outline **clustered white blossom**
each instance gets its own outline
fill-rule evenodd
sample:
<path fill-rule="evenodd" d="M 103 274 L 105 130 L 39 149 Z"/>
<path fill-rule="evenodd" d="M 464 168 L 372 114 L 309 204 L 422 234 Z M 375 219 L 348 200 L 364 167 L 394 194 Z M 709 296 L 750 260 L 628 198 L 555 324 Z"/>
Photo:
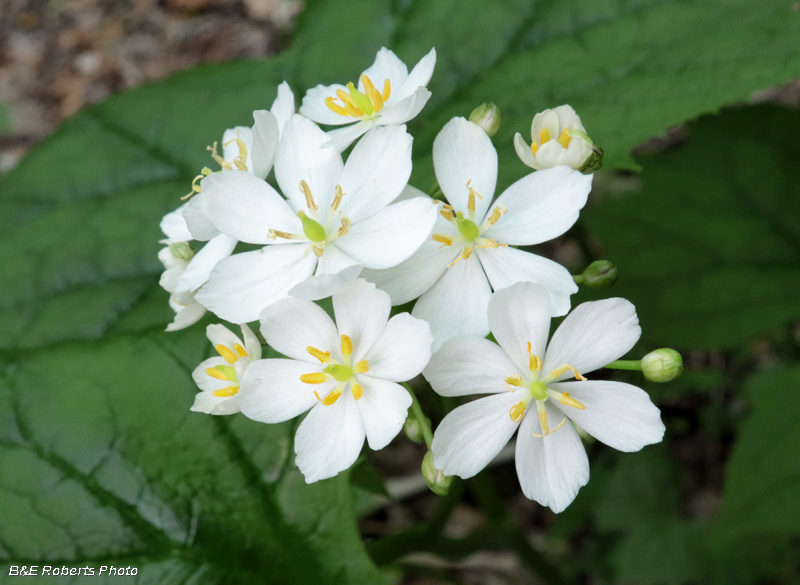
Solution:
<path fill-rule="evenodd" d="M 535 170 L 506 188 L 496 199 L 498 156 L 491 139 L 503 117 L 494 104 L 448 122 L 436 137 L 432 153 L 440 200 L 410 186 L 413 139 L 404 124 L 421 112 L 432 93 L 427 89 L 437 58 L 433 49 L 411 70 L 385 47 L 355 83 L 309 88 L 297 114 L 293 91 L 283 82 L 271 109 L 253 112 L 254 126 L 230 128 L 209 150 L 220 170 L 202 169 L 182 206 L 163 217 L 162 281 L 176 315 L 168 330 L 180 330 L 200 320 L 207 311 L 241 327 L 241 338 L 221 324 L 207 325 L 207 335 L 217 355 L 202 362 L 192 375 L 201 391 L 190 410 L 217 415 L 241 414 L 260 423 L 280 423 L 308 413 L 298 427 L 295 440 L 296 463 L 308 483 L 331 477 L 353 465 L 366 442 L 372 450 L 382 449 L 401 431 L 414 401 L 406 382 L 421 373 L 442 396 L 490 395 L 453 409 L 439 425 L 430 446 L 435 468 L 447 476 L 471 477 L 488 465 L 517 430 L 516 466 L 524 494 L 557 512 L 566 508 L 589 478 L 588 460 L 576 427 L 620 451 L 634 451 L 661 440 L 664 431 L 659 412 L 642 389 L 616 382 L 587 380 L 583 375 L 608 365 L 631 350 L 641 332 L 633 305 L 620 298 L 584 304 L 572 310 L 547 344 L 551 317 L 567 315 L 577 284 L 562 265 L 523 248 L 560 237 L 576 222 L 591 190 L 593 169 L 602 155 L 569 105 L 535 115 L 530 145 L 517 133 L 513 142 L 522 162 Z M 247 324 L 257 321 L 266 344 L 284 357 L 262 359 L 262 344 Z M 392 307 L 417 300 L 410 313 L 392 314 Z M 331 298 L 333 319 L 316 301 Z M 274 170 L 276 189 L 266 180 Z M 346 159 L 341 153 L 355 143 Z"/>

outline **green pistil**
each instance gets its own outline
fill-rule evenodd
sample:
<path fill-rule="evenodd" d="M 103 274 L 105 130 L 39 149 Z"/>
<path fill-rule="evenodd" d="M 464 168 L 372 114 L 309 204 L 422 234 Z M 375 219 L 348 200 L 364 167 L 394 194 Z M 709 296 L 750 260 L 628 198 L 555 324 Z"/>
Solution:
<path fill-rule="evenodd" d="M 530 389 L 531 395 L 537 400 L 543 400 L 547 399 L 548 395 L 547 387 L 541 382 L 536 382 L 532 384 Z"/>
<path fill-rule="evenodd" d="M 227 379 L 233 382 L 237 382 L 237 378 L 236 373 L 234 367 L 227 365 L 218 365 L 214 368 L 227 377 Z"/>
<path fill-rule="evenodd" d="M 357 107 L 367 115 L 371 115 L 374 110 L 371 100 L 364 94 L 355 88 L 354 84 L 350 82 L 347 87 L 352 98 Z"/>
<path fill-rule="evenodd" d="M 297 215 L 301 220 L 304 233 L 310 241 L 317 243 L 325 241 L 326 235 L 325 229 L 321 224 L 307 216 L 304 211 L 300 210 Z"/>
<path fill-rule="evenodd" d="M 344 382 L 350 379 L 353 375 L 351 368 L 340 364 L 337 364 L 326 367 L 323 371 L 324 373 L 329 374 L 338 382 Z"/>
<path fill-rule="evenodd" d="M 480 235 L 480 231 L 477 225 L 472 221 L 464 217 L 463 213 L 459 211 L 457 214 L 457 228 L 466 241 L 472 241 Z"/>

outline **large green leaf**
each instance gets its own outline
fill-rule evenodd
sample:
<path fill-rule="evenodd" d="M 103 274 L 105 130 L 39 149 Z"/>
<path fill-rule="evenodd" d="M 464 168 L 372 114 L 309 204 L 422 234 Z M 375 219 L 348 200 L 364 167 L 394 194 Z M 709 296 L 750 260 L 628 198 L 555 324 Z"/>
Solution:
<path fill-rule="evenodd" d="M 684 347 L 730 347 L 800 316 L 796 292 L 800 286 L 800 202 L 795 191 L 800 179 L 800 168 L 796 165 L 800 152 L 796 137 L 800 131 L 800 114 L 775 107 L 764 106 L 732 111 L 706 118 L 691 126 L 687 143 L 679 148 L 640 159 L 643 166 L 641 193 L 604 201 L 584 214 L 584 220 L 603 245 L 607 256 L 619 266 L 621 278 L 614 292 L 634 302 L 643 324 L 644 338 L 647 342 Z"/>

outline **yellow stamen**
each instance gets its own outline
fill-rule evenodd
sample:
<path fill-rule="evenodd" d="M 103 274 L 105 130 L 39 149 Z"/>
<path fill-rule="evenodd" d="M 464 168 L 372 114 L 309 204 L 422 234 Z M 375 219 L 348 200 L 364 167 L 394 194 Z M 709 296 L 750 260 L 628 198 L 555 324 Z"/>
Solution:
<path fill-rule="evenodd" d="M 248 354 L 244 347 L 240 344 L 239 343 L 235 343 L 233 347 L 236 352 L 240 358 L 243 357 L 248 357 Z"/>
<path fill-rule="evenodd" d="M 323 351 L 318 349 L 311 346 L 307 346 L 306 351 L 311 355 L 317 359 L 322 363 L 327 363 L 330 359 L 330 351 Z"/>
<path fill-rule="evenodd" d="M 335 197 L 331 206 L 332 210 L 336 211 L 341 203 L 342 199 L 346 194 L 342 190 L 341 185 L 336 185 L 335 190 Z"/>
<path fill-rule="evenodd" d="M 467 187 L 469 192 L 468 197 L 469 197 L 468 202 L 468 208 L 469 212 L 474 213 L 476 209 L 476 202 L 475 198 L 476 196 L 481 199 L 483 198 L 475 189 L 470 186 L 471 182 L 471 178 L 467 183 Z"/>
<path fill-rule="evenodd" d="M 542 371 L 542 360 L 536 355 L 532 353 L 532 347 L 531 342 L 527 342 L 527 352 L 529 356 L 529 370 L 533 371 L 535 366 L 536 371 Z"/>
<path fill-rule="evenodd" d="M 338 97 L 345 105 L 349 104 L 354 107 L 357 107 L 351 95 L 343 90 L 337 88 L 336 92 Z"/>
<path fill-rule="evenodd" d="M 531 145 L 531 150 L 534 156 L 536 156 L 537 153 L 539 148 L 539 144 L 535 142 L 534 141 Z"/>
<path fill-rule="evenodd" d="M 316 245 L 312 245 L 307 249 L 305 254 L 307 255 L 308 250 L 311 250 L 318 258 L 323 256 L 324 254 L 324 249 L 320 248 Z"/>
<path fill-rule="evenodd" d="M 566 129 L 564 130 L 563 130 L 558 141 L 562 146 L 564 148 L 568 148 L 569 145 L 571 140 L 571 136 L 568 134 L 568 130 Z"/>
<path fill-rule="evenodd" d="M 549 373 L 547 376 L 553 380 L 557 380 L 560 376 L 567 372 L 571 370 L 577 380 L 586 381 L 588 380 L 578 372 L 574 367 L 569 364 L 565 364 L 560 366 Z"/>
<path fill-rule="evenodd" d="M 546 410 L 542 402 L 537 401 L 537 408 L 540 422 L 543 433 L 543 436 L 550 434 L 548 418 Z"/>
<path fill-rule="evenodd" d="M 233 162 L 239 170 L 248 171 L 246 164 L 247 156 L 247 149 L 246 145 L 242 139 L 238 137 L 229 141 L 223 145 L 225 147 L 234 142 L 237 144 L 239 150 L 239 154 L 235 157 Z"/>
<path fill-rule="evenodd" d="M 540 135 L 540 139 L 539 143 L 544 144 L 550 140 L 551 138 L 549 131 L 549 130 L 545 128 L 545 129 L 541 130 Z"/>
<path fill-rule="evenodd" d="M 288 239 L 297 239 L 294 235 L 287 232 L 279 231 L 280 230 L 268 229 L 268 239 L 273 240 L 277 238 Z"/>
<path fill-rule="evenodd" d="M 445 203 L 439 213 L 448 221 L 452 223 L 456 220 L 456 213 L 453 207 Z"/>
<path fill-rule="evenodd" d="M 456 265 L 460 260 L 468 260 L 472 254 L 474 247 L 466 247 L 462 252 L 452 263 L 450 263 L 448 267 L 452 267 Z"/>
<path fill-rule="evenodd" d="M 538 438 L 543 438 L 546 436 L 554 433 L 562 427 L 565 423 L 567 419 L 565 417 L 559 424 L 556 428 L 549 432 L 541 435 L 534 433 L 532 435 Z"/>
<path fill-rule="evenodd" d="M 570 396 L 568 392 L 563 392 L 559 398 L 559 401 L 564 405 L 570 406 L 577 409 L 581 410 L 585 410 L 585 406 L 581 403 Z"/>
<path fill-rule="evenodd" d="M 234 364 L 238 359 L 235 353 L 227 347 L 220 344 L 215 346 L 216 351 L 230 364 Z"/>
<path fill-rule="evenodd" d="M 227 375 L 213 367 L 205 369 L 205 373 L 211 377 L 216 379 L 230 381 Z"/>
<path fill-rule="evenodd" d="M 360 385 L 356 384 L 354 384 L 351 388 L 352 394 L 356 401 L 360 400 L 362 398 L 363 394 L 363 389 Z"/>
<path fill-rule="evenodd" d="M 353 346 L 352 340 L 349 336 L 345 335 L 341 335 L 341 350 L 344 357 L 348 357 L 352 354 Z"/>
<path fill-rule="evenodd" d="M 325 382 L 329 379 L 327 375 L 321 372 L 310 373 L 301 375 L 300 378 L 301 381 L 307 384 L 321 384 Z"/>
<path fill-rule="evenodd" d="M 388 101 L 390 97 L 391 93 L 391 84 L 389 79 L 386 79 L 384 83 L 384 87 L 383 89 L 382 96 L 381 96 L 384 103 Z"/>
<path fill-rule="evenodd" d="M 326 106 L 333 112 L 343 116 L 349 116 L 349 115 L 346 109 L 339 105 L 335 102 L 335 98 L 331 97 L 326 97 L 325 102 Z"/>
<path fill-rule="evenodd" d="M 239 389 L 239 385 L 235 385 L 224 388 L 216 390 L 211 393 L 217 397 L 224 398 L 233 396 L 238 393 Z"/>
<path fill-rule="evenodd" d="M 360 361 L 356 364 L 356 371 L 361 374 L 365 373 L 369 371 L 369 364 L 368 360 L 365 359 Z"/>
<path fill-rule="evenodd" d="M 382 110 L 384 106 L 384 102 L 382 97 L 380 93 L 376 88 L 370 96 L 373 102 L 373 109 L 375 113 Z"/>
<path fill-rule="evenodd" d="M 351 227 L 351 220 L 347 216 L 341 217 L 341 227 L 336 232 L 337 237 L 341 237 L 347 234 Z"/>
<path fill-rule="evenodd" d="M 506 384 L 515 387 L 520 387 L 522 384 L 522 378 L 519 374 L 515 374 L 504 379 Z"/>
<path fill-rule="evenodd" d="M 511 420 L 516 423 L 520 422 L 522 420 L 527 404 L 523 401 L 515 405 L 510 409 L 509 414 Z"/>
<path fill-rule="evenodd" d="M 500 218 L 501 216 L 505 214 L 508 210 L 506 206 L 498 203 L 487 220 L 490 225 L 494 225 Z"/>
<path fill-rule="evenodd" d="M 364 87 L 364 92 L 367 97 L 371 98 L 374 103 L 373 93 L 376 93 L 376 89 L 373 84 L 369 77 L 365 75 L 361 75 L 361 80 Z"/>
<path fill-rule="evenodd" d="M 299 189 L 304 193 L 307 207 L 309 211 L 318 209 L 318 207 L 315 203 L 312 194 L 308 185 L 305 180 L 301 180 L 299 185 Z"/>
<path fill-rule="evenodd" d="M 202 180 L 206 175 L 200 174 L 195 177 L 192 182 L 191 189 L 190 193 L 182 197 L 181 200 L 185 200 L 189 198 L 195 194 L 202 192 L 202 187 L 196 183 L 198 180 Z"/>
<path fill-rule="evenodd" d="M 345 108 L 349 115 L 353 117 L 364 117 L 364 112 L 355 106 L 349 103 L 345 103 Z"/>
<path fill-rule="evenodd" d="M 492 239 L 490 239 L 485 242 L 476 246 L 478 248 L 484 248 L 482 249 L 488 248 L 497 249 L 500 247 L 507 247 L 509 246 L 505 243 L 498 242 Z"/>
<path fill-rule="evenodd" d="M 228 162 L 223 159 L 217 152 L 218 147 L 218 143 L 215 141 L 212 146 L 207 146 L 207 150 L 211 152 L 212 157 L 223 169 L 228 170 L 232 170 L 233 166 Z"/>
<path fill-rule="evenodd" d="M 443 246 L 451 246 L 453 242 L 452 238 L 448 236 L 441 234 L 433 234 L 432 239 L 437 242 L 443 244 Z"/>
<path fill-rule="evenodd" d="M 334 404 L 338 399 L 342 393 L 340 388 L 337 388 L 329 394 L 325 399 L 321 399 L 319 395 L 316 391 L 314 393 L 316 397 L 323 405 L 328 406 Z"/>

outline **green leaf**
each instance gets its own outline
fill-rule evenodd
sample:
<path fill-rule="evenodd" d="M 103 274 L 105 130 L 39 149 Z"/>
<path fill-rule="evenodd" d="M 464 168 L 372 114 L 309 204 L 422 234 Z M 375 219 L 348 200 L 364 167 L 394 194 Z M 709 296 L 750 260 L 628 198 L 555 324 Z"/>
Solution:
<path fill-rule="evenodd" d="M 800 179 L 798 135 L 800 119 L 795 112 L 762 105 L 705 118 L 690 126 L 687 144 L 673 150 L 642 158 L 642 193 L 602 201 L 583 215 L 588 227 L 602 241 L 606 256 L 617 264 L 621 275 L 613 293 L 631 300 L 637 306 L 646 343 L 701 348 L 732 347 L 800 316 L 797 292 L 800 286 L 800 202 L 794 193 Z"/>

